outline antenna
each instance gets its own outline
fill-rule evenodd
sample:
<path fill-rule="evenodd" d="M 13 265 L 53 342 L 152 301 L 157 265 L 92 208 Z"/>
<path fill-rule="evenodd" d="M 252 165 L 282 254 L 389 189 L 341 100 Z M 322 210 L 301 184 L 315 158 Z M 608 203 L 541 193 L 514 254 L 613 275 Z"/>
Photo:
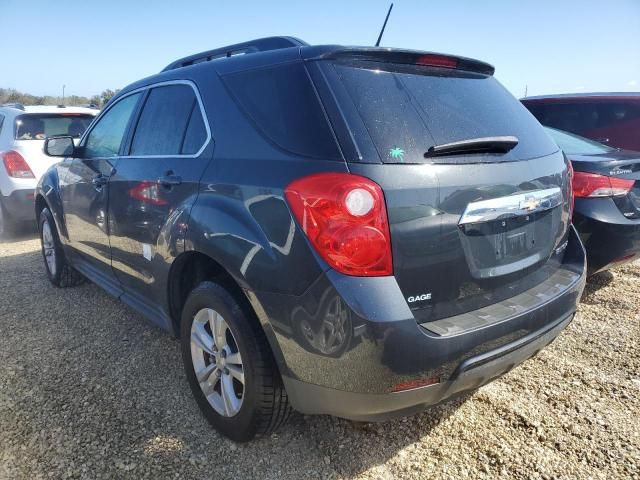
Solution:
<path fill-rule="evenodd" d="M 387 23 L 388 20 L 393 7 L 393 3 L 391 3 L 385 19 L 381 30 L 376 43 L 375 46 L 377 47 L 380 45 L 381 39 L 386 27 Z"/>

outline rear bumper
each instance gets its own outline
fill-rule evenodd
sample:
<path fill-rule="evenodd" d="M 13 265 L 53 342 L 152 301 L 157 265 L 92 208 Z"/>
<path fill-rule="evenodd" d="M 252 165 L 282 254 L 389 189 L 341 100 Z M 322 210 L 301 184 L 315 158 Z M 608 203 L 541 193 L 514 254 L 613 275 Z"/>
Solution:
<path fill-rule="evenodd" d="M 640 220 L 631 220 L 624 217 L 616 206 L 612 199 L 605 198 L 601 199 L 577 199 L 573 221 L 586 249 L 588 272 L 592 274 L 640 258 Z"/>
<path fill-rule="evenodd" d="M 10 195 L 6 196 L 3 195 L 1 199 L 6 212 L 12 221 L 17 222 L 34 222 L 34 189 L 21 189 L 19 190 L 14 190 Z"/>
<path fill-rule="evenodd" d="M 491 351 L 470 358 L 459 365 L 449 381 L 437 384 L 404 391 L 384 394 L 365 394 L 342 391 L 305 383 L 284 376 L 285 386 L 292 405 L 298 410 L 307 414 L 327 414 L 359 421 L 383 421 L 400 416 L 412 414 L 456 396 L 463 392 L 476 389 L 507 372 L 524 361 L 532 357 L 554 340 L 573 318 L 572 314 L 518 340 Z"/>
<path fill-rule="evenodd" d="M 533 355 L 554 339 L 573 317 L 585 284 L 586 274 L 585 252 L 573 227 L 568 240 L 562 265 L 563 275 L 570 279 L 526 292 L 531 303 L 512 303 L 513 298 L 492 306 L 493 318 L 479 323 L 450 317 L 456 328 L 431 328 L 416 321 L 394 277 L 349 278 L 329 270 L 302 296 L 275 295 L 256 292 L 252 300 L 272 346 L 292 405 L 301 412 L 312 414 L 331 414 L 352 419 L 373 420 L 411 413 L 445 400 L 463 391 L 477 388 Z"/>

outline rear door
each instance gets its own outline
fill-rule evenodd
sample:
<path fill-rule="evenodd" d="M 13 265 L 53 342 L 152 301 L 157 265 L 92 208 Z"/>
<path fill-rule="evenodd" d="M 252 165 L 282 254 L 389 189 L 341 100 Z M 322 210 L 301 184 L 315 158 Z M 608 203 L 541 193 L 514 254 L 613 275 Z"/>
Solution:
<path fill-rule="evenodd" d="M 319 63 L 340 106 L 341 119 L 333 119 L 335 126 L 345 121 L 355 142 L 357 154 L 350 161 L 351 171 L 373 179 L 383 188 L 388 210 L 392 241 L 394 274 L 417 319 L 424 322 L 478 309 L 514 296 L 543 281 L 560 265 L 569 223 L 567 168 L 563 155 L 528 111 L 490 75 L 470 70 L 392 63 L 351 58 Z M 439 156 L 428 156 L 432 147 L 465 140 L 501 136 L 516 136 L 518 145 L 505 152 L 460 152 Z"/>
<path fill-rule="evenodd" d="M 199 180 L 211 156 L 211 150 L 207 149 L 211 136 L 201 100 L 194 84 L 185 80 L 155 85 L 147 89 L 138 120 L 127 145 L 126 152 L 117 162 L 115 175 L 111 178 L 111 200 L 109 208 L 112 262 L 115 272 L 131 302 L 143 307 L 162 304 L 166 298 L 163 280 L 167 277 L 171 259 L 183 248 L 181 242 L 189 212 L 197 195 Z"/>

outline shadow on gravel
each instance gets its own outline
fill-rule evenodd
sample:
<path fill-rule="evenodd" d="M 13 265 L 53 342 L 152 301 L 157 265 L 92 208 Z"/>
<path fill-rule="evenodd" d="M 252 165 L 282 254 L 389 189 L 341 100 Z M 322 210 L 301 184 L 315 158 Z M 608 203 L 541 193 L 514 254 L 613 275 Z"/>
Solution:
<path fill-rule="evenodd" d="M 3 243 L 12 243 L 19 242 L 36 238 L 38 233 L 36 225 L 22 226 L 18 231 L 7 234 L 4 236 L 0 237 L 0 246 Z"/>
<path fill-rule="evenodd" d="M 603 271 L 595 274 L 588 278 L 583 294 L 581 298 L 581 302 L 591 305 L 598 301 L 594 297 L 597 292 L 601 289 L 608 286 L 613 281 L 615 277 L 613 273 L 609 271 Z"/>

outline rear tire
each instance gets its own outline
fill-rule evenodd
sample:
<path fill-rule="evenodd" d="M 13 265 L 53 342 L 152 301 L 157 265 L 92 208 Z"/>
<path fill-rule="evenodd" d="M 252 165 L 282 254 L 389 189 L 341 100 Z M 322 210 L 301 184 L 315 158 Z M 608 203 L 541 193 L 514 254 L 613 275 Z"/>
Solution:
<path fill-rule="evenodd" d="M 49 209 L 45 208 L 40 212 L 39 223 L 39 231 L 41 243 L 41 248 L 47 276 L 51 283 L 55 286 L 61 288 L 73 287 L 83 283 L 87 280 L 67 262 L 59 237 L 53 217 Z"/>
<path fill-rule="evenodd" d="M 183 361 L 187 378 L 198 406 L 211 425 L 223 435 L 237 442 L 246 442 L 257 436 L 267 434 L 285 423 L 291 412 L 286 392 L 265 335 L 257 321 L 247 316 L 235 298 L 222 285 L 207 281 L 199 284 L 190 294 L 183 309 L 181 325 L 181 341 Z"/>
<path fill-rule="evenodd" d="M 8 238 L 13 235 L 16 231 L 16 225 L 11 220 L 7 213 L 5 208 L 1 199 L 0 200 L 0 239 Z"/>

